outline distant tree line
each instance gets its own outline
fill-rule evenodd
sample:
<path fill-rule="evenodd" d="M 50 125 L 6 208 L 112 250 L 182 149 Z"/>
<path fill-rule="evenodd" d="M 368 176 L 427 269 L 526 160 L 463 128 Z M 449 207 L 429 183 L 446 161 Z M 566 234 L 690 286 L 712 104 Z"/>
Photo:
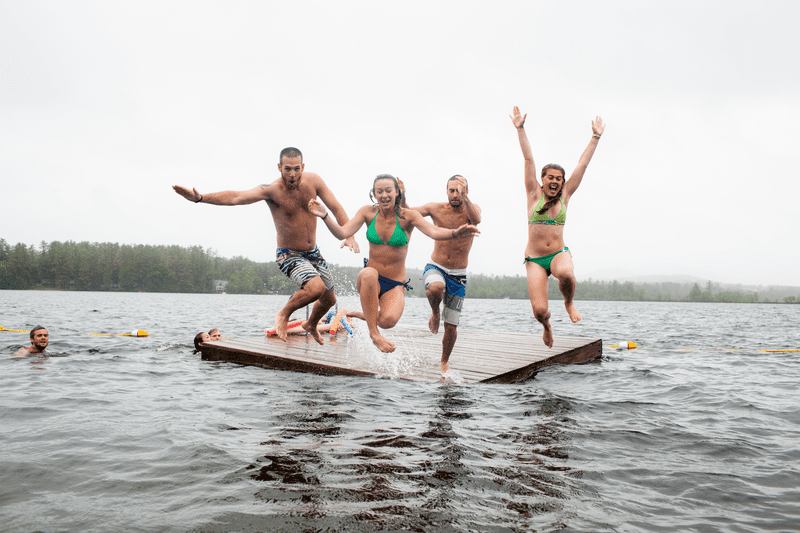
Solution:
<path fill-rule="evenodd" d="M 652 283 L 641 283 L 610 281 L 588 280 L 578 281 L 575 294 L 575 300 L 626 301 L 700 302 L 745 303 L 769 302 L 771 297 L 774 303 L 800 303 L 800 298 L 787 293 L 800 291 L 796 288 L 770 288 L 768 296 L 761 299 L 757 291 L 723 289 L 718 285 L 708 281 L 703 291 L 697 283 L 678 283 L 674 282 Z M 467 297 L 528 299 L 527 282 L 525 276 L 497 276 L 471 275 L 467 288 Z M 549 299 L 562 299 L 557 280 L 551 277 L 548 288 Z"/>
<path fill-rule="evenodd" d="M 62 242 L 40 243 L 38 247 L 21 243 L 12 246 L 0 238 L 0 289 L 43 289 L 97 291 L 214 293 L 214 280 L 226 280 L 225 292 L 237 294 L 292 294 L 297 286 L 280 272 L 275 262 L 260 263 L 238 256 L 230 259 L 219 257 L 214 250 L 196 246 L 189 247 L 157 245 L 121 245 L 117 243 Z M 770 299 L 760 300 L 758 292 L 725 290 L 710 282 L 702 289 L 695 283 L 643 283 L 590 280 L 578 282 L 575 298 L 579 300 L 725 302 L 753 303 Z M 526 276 L 499 276 L 470 274 L 467 289 L 467 298 L 503 299 L 528 299 Z M 361 268 L 331 265 L 338 295 L 355 295 L 356 278 Z M 426 297 L 420 269 L 407 269 L 413 288 L 409 296 Z M 771 294 L 775 302 L 800 303 L 800 299 L 784 291 Z M 549 288 L 549 298 L 560 299 L 557 281 L 551 278 Z"/>
<path fill-rule="evenodd" d="M 12 247 L 4 239 L 0 239 L 0 289 L 45 289 L 99 291 L 210 293 L 214 291 L 213 279 L 227 280 L 227 292 L 270 294 L 291 294 L 294 290 L 292 282 L 280 273 L 275 263 L 257 263 L 243 257 L 221 258 L 212 250 L 206 250 L 199 246 L 187 247 L 157 245 L 121 245 L 117 243 L 61 242 L 41 242 L 38 248 L 19 243 Z"/>

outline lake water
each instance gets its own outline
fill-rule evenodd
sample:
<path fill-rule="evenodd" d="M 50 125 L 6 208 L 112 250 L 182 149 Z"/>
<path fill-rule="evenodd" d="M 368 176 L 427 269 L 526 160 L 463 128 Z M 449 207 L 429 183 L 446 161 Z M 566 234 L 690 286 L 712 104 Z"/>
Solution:
<path fill-rule="evenodd" d="M 202 361 L 190 346 L 195 332 L 219 326 L 225 337 L 257 336 L 288 297 L 260 296 L 0 291 L 0 326 L 26 330 L 39 323 L 50 329 L 52 357 L 14 357 L 15 350 L 30 343 L 26 333 L 0 332 L 0 531 L 29 532 L 472 531 L 800 531 L 800 352 L 760 351 L 800 348 L 800 305 L 578 302 L 584 321 L 571 325 L 560 302 L 551 301 L 556 335 L 602 338 L 604 346 L 632 340 L 642 347 L 631 352 L 607 347 L 600 363 L 545 368 L 527 383 L 508 385 L 418 383 L 389 378 L 327 377 Z M 466 300 L 460 327 L 493 331 L 520 330 L 541 334 L 526 300 Z M 424 326 L 429 314 L 427 300 L 409 299 L 401 324 Z M 126 332 L 144 328 L 151 337 L 94 336 L 83 333 Z M 340 306 L 358 308 L 355 298 L 340 298 Z M 413 355 L 438 359 L 439 353 Z"/>

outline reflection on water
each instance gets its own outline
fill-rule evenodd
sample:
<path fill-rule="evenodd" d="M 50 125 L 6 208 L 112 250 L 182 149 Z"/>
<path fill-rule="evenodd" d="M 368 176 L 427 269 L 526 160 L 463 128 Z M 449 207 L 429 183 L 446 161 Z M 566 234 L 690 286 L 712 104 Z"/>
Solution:
<path fill-rule="evenodd" d="M 469 389 L 443 384 L 431 390 L 427 405 L 433 407 L 422 411 L 405 410 L 395 414 L 396 427 L 374 427 L 364 422 L 358 406 L 323 389 L 306 387 L 273 416 L 277 423 L 266 440 L 259 442 L 264 451 L 256 460 L 223 481 L 227 484 L 241 482 L 245 477 L 256 482 L 254 495 L 266 508 L 259 510 L 260 517 L 235 513 L 219 519 L 228 527 L 244 519 L 268 528 L 345 528 L 360 531 L 405 530 L 458 531 L 468 527 L 523 527 L 527 519 L 546 517 L 556 523 L 563 519 L 563 502 L 576 490 L 571 481 L 580 478 L 580 473 L 567 465 L 570 441 L 566 428 L 574 426 L 568 401 L 532 392 L 519 392 L 511 398 L 517 416 L 513 424 L 494 434 L 474 422 L 477 400 Z M 206 525 L 199 531 L 217 531 L 217 525 Z"/>

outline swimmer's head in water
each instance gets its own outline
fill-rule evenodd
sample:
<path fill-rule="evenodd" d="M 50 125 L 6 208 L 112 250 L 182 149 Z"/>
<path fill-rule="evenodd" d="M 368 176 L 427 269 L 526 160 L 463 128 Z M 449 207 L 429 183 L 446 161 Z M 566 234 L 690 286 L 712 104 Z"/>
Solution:
<path fill-rule="evenodd" d="M 380 174 L 375 179 L 373 183 L 373 187 L 369 194 L 371 200 L 376 203 L 381 204 L 381 197 L 388 195 L 396 194 L 394 201 L 394 208 L 395 212 L 399 212 L 402 201 L 403 195 L 400 190 L 398 182 L 396 178 L 389 174 Z M 390 180 L 392 185 L 389 185 Z"/>
<path fill-rule="evenodd" d="M 200 343 L 207 342 L 211 339 L 210 338 L 208 334 L 204 332 L 200 332 L 195 336 L 194 341 L 194 346 L 197 351 L 200 351 Z"/>
<path fill-rule="evenodd" d="M 39 351 L 44 351 L 49 343 L 49 333 L 45 327 L 41 326 L 36 326 L 31 330 L 30 335 L 31 344 Z"/>
<path fill-rule="evenodd" d="M 208 333 L 210 340 L 213 341 L 220 340 L 221 338 L 221 332 L 219 329 L 215 328 L 211 329 Z"/>

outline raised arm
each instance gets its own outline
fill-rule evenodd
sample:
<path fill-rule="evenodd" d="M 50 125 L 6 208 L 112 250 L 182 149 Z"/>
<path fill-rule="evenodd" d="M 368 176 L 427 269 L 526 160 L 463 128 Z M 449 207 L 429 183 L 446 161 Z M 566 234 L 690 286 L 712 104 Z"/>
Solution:
<path fill-rule="evenodd" d="M 319 182 L 317 186 L 317 195 L 327 207 L 333 215 L 340 226 L 345 226 L 350 220 L 345 211 L 331 190 L 323 180 L 319 177 Z M 345 239 L 340 248 L 347 246 L 352 252 L 360 253 L 360 248 L 353 235 L 355 231 Z"/>
<path fill-rule="evenodd" d="M 205 203 L 217 205 L 227 205 L 227 206 L 251 204 L 261 200 L 265 200 L 269 198 L 268 189 L 269 185 L 263 184 L 246 191 L 225 191 L 202 194 L 198 192 L 196 188 L 189 189 L 178 185 L 173 186 L 174 191 L 193 203 Z"/>
<path fill-rule="evenodd" d="M 420 230 L 425 235 L 435 240 L 450 240 L 466 236 L 473 236 L 481 233 L 476 226 L 468 224 L 464 224 L 454 229 L 450 229 L 438 227 L 425 220 L 423 216 L 415 210 L 411 209 L 406 209 L 403 213 L 410 221 L 412 225 Z"/>
<path fill-rule="evenodd" d="M 520 145 L 524 159 L 524 182 L 529 198 L 534 195 L 537 199 L 540 192 L 540 186 L 537 180 L 536 171 L 531 149 L 524 127 L 527 114 L 522 116 L 517 106 L 515 106 L 511 115 L 512 122 L 517 130 Z"/>
<path fill-rule="evenodd" d="M 400 207 L 405 208 L 410 208 L 407 202 L 407 198 L 405 186 L 403 181 L 399 177 L 395 177 L 398 183 L 399 191 L 401 194 L 401 198 Z"/>
<path fill-rule="evenodd" d="M 601 118 L 598 115 L 592 122 L 592 131 L 593 133 L 588 145 L 581 156 L 577 165 L 570 177 L 566 182 L 564 186 L 564 191 L 566 196 L 565 201 L 576 191 L 580 184 L 587 167 L 592 158 L 593 154 L 604 131 L 605 126 Z"/>
<path fill-rule="evenodd" d="M 478 205 L 471 202 L 468 194 L 469 192 L 466 180 L 465 178 L 459 176 L 456 180 L 458 184 L 458 192 L 459 192 L 468 217 L 469 223 L 475 225 L 479 224 L 481 221 L 481 210 Z"/>
<path fill-rule="evenodd" d="M 332 234 L 339 239 L 346 239 L 353 236 L 361 227 L 365 222 L 367 218 L 366 213 L 372 210 L 372 206 L 364 206 L 359 209 L 354 218 L 347 221 L 344 225 L 340 225 L 336 219 L 329 214 L 323 203 L 316 199 L 310 199 L 308 206 L 309 212 L 322 219 Z"/>

